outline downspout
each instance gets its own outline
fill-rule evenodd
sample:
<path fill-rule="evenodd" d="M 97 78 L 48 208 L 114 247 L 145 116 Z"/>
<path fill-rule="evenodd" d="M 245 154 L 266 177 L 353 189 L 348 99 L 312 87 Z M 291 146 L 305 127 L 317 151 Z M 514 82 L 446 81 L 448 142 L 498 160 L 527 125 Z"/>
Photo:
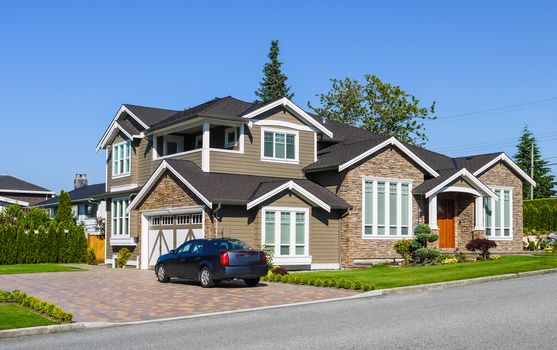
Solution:
<path fill-rule="evenodd" d="M 216 209 L 213 212 L 213 216 L 215 224 L 215 238 L 218 238 L 218 219 L 217 212 L 219 212 L 221 210 L 222 204 L 223 203 L 219 202 Z"/>

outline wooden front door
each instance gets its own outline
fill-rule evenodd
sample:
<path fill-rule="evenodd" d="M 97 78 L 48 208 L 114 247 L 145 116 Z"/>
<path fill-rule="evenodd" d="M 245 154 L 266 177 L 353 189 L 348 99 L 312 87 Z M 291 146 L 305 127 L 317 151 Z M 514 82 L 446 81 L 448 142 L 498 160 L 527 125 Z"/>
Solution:
<path fill-rule="evenodd" d="M 438 199 L 438 205 L 437 222 L 439 229 L 439 248 L 455 248 L 455 221 L 454 223 L 455 210 L 454 199 Z"/>

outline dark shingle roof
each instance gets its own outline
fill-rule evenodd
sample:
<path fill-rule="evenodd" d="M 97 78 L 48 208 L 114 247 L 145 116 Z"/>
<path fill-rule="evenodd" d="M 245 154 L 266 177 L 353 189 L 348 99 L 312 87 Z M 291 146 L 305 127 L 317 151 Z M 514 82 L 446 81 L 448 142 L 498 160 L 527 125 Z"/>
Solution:
<path fill-rule="evenodd" d="M 11 191 L 18 191 L 16 190 L 25 191 L 36 191 L 53 193 L 53 192 L 43 187 L 38 186 L 17 178 L 7 175 L 0 175 L 0 193 L 2 190 Z"/>
<path fill-rule="evenodd" d="M 134 135 L 138 135 L 140 132 L 140 130 L 135 127 L 128 119 L 123 119 L 125 120 L 118 120 L 117 123 L 127 132 L 132 136 Z"/>
<path fill-rule="evenodd" d="M 501 155 L 501 151 L 497 153 L 493 153 L 477 155 L 470 156 L 464 157 L 454 158 L 455 164 L 458 168 L 465 168 L 473 173 L 500 155 Z"/>
<path fill-rule="evenodd" d="M 203 172 L 194 162 L 183 160 L 177 160 L 171 159 L 166 162 L 185 178 L 202 194 L 210 201 L 228 201 L 240 204 L 245 204 L 292 180 L 297 184 L 330 206 L 334 209 L 346 209 L 351 207 L 336 195 L 325 188 L 309 180 L 303 179 L 295 179 L 235 174 L 215 173 Z"/>
<path fill-rule="evenodd" d="M 451 169 L 447 170 L 444 170 L 440 172 L 438 177 L 426 180 L 412 190 L 412 193 L 417 194 L 424 194 L 426 193 L 440 184 L 445 181 L 459 171 L 461 169 Z"/>
<path fill-rule="evenodd" d="M 137 117 L 144 123 L 149 126 L 152 126 L 162 121 L 179 112 L 178 110 L 174 110 L 141 106 L 129 104 L 123 104 L 127 108 Z"/>
<path fill-rule="evenodd" d="M 95 184 L 82 187 L 68 192 L 70 196 L 70 202 L 76 202 L 85 201 L 94 196 L 103 193 L 105 190 L 105 183 L 101 183 L 99 184 Z M 40 207 L 44 207 L 55 206 L 58 204 L 59 196 L 54 197 L 49 199 L 45 201 L 39 203 L 34 206 Z"/>

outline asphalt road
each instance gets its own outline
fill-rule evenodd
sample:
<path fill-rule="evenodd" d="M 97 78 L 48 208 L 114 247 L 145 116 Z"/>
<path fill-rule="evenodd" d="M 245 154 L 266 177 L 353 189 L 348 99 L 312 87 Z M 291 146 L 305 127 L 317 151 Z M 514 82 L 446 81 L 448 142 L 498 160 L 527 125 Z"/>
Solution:
<path fill-rule="evenodd" d="M 544 275 L 420 293 L 326 303 L 205 318 L 116 327 L 102 329 L 0 340 L 0 349 L 111 349 L 296 349 L 537 349 L 557 349 L 557 274 Z"/>

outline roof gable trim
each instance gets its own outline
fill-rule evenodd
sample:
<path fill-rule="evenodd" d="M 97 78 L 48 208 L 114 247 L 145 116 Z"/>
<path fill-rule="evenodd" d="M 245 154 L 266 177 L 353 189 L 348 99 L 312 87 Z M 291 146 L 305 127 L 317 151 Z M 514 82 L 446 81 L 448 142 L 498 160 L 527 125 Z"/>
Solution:
<path fill-rule="evenodd" d="M 292 102 L 287 98 L 285 97 L 271 103 L 267 104 L 262 107 L 255 110 L 243 116 L 243 118 L 251 119 L 252 118 L 276 107 L 281 106 L 285 107 L 286 109 L 295 114 L 307 123 L 331 138 L 333 137 L 333 133 Z"/>
<path fill-rule="evenodd" d="M 410 151 L 410 150 L 394 137 L 390 137 L 390 138 L 372 148 L 356 157 L 338 166 L 338 170 L 339 172 L 366 158 L 372 154 L 382 149 L 387 146 L 392 145 L 397 147 L 404 153 L 419 165 L 430 174 L 435 177 L 437 177 L 440 175 L 432 168 L 414 153 Z"/>
<path fill-rule="evenodd" d="M 511 159 L 504 153 L 501 154 L 474 172 L 474 176 L 477 176 L 483 173 L 494 165 L 501 161 L 505 162 L 525 180 L 533 186 L 536 187 L 536 182 L 528 175 Z"/>
<path fill-rule="evenodd" d="M 128 207 L 126 211 L 128 213 L 132 210 L 136 208 L 141 201 L 146 197 L 165 170 L 169 170 L 200 199 L 209 207 L 212 208 L 212 203 L 188 181 L 181 175 L 170 165 L 165 161 L 163 161 L 151 176 L 141 190 L 133 200 Z"/>
<path fill-rule="evenodd" d="M 16 204 L 22 206 L 28 207 L 29 205 L 29 203 L 27 202 L 14 199 L 6 197 L 0 196 L 0 202 L 4 202 L 12 204 Z"/>
<path fill-rule="evenodd" d="M 248 210 L 263 202 L 268 199 L 285 190 L 289 190 L 295 193 L 308 201 L 313 204 L 320 207 L 329 213 L 331 211 L 331 207 L 327 204 L 293 181 L 291 180 L 286 183 L 278 187 L 255 199 L 247 203 L 247 208 Z"/>
<path fill-rule="evenodd" d="M 106 147 L 110 139 L 112 139 L 114 131 L 118 129 L 124 133 L 124 135 L 130 139 L 143 137 L 144 133 L 137 135 L 131 135 L 120 126 L 117 121 L 121 114 L 125 112 L 126 113 L 133 118 L 143 127 L 147 130 L 149 127 L 143 122 L 124 105 L 122 105 L 106 131 L 101 139 L 97 145 L 96 150 L 97 152 L 101 149 Z"/>
<path fill-rule="evenodd" d="M 462 177 L 467 180 L 471 185 L 480 190 L 484 193 L 493 198 L 498 200 L 498 197 L 493 190 L 492 190 L 466 169 L 462 169 L 457 172 L 426 193 L 424 197 L 428 198 L 436 194 L 444 189 L 453 188 L 448 185 L 455 180 L 460 177 Z"/>

